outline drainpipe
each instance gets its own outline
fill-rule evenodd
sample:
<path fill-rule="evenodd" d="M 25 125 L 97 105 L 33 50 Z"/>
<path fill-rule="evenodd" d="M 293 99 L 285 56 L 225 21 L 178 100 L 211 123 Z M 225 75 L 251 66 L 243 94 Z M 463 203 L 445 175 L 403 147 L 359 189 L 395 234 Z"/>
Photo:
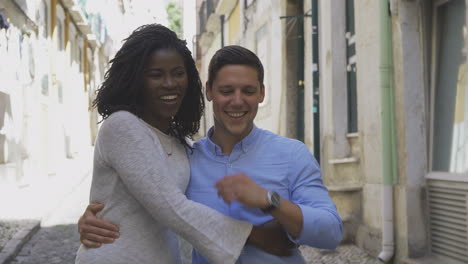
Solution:
<path fill-rule="evenodd" d="M 391 19 L 388 0 L 380 0 L 380 77 L 381 95 L 382 117 L 382 169 L 383 181 L 382 212 L 383 225 L 382 236 L 382 250 L 378 256 L 379 260 L 385 263 L 389 261 L 393 256 L 395 247 L 394 242 L 393 215 L 393 185 L 397 184 L 396 153 L 395 126 L 394 113 L 394 98 L 393 75 L 392 31 L 391 23 Z"/>

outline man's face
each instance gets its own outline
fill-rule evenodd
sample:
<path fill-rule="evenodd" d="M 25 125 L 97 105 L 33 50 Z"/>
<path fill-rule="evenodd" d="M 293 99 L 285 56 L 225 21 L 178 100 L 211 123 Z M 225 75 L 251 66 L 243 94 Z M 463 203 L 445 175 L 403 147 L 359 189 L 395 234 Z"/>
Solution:
<path fill-rule="evenodd" d="M 213 107 L 215 126 L 215 132 L 219 135 L 236 137 L 240 140 L 247 136 L 253 127 L 253 121 L 257 113 L 259 103 L 263 102 L 264 98 L 264 86 L 259 82 L 257 70 L 251 66 L 243 65 L 226 65 L 218 71 L 214 79 L 211 87 L 207 87 L 206 91 L 207 99 L 213 102 Z"/>

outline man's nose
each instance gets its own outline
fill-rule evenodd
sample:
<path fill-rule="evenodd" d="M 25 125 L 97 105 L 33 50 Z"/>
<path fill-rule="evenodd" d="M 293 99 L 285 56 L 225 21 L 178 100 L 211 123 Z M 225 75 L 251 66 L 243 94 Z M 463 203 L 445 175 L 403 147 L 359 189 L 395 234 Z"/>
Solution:
<path fill-rule="evenodd" d="M 234 105 L 238 105 L 242 104 L 243 100 L 242 93 L 239 91 L 235 91 L 233 94 L 232 102 Z"/>

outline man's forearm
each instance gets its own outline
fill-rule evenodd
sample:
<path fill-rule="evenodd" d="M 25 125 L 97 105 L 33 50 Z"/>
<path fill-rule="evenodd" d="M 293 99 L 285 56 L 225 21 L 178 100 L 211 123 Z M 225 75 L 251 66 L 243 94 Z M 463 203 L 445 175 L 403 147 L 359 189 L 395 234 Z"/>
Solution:
<path fill-rule="evenodd" d="M 279 207 L 271 211 L 270 213 L 285 229 L 292 237 L 297 238 L 300 234 L 302 230 L 303 224 L 303 218 L 301 210 L 297 205 L 285 199 L 281 198 Z"/>

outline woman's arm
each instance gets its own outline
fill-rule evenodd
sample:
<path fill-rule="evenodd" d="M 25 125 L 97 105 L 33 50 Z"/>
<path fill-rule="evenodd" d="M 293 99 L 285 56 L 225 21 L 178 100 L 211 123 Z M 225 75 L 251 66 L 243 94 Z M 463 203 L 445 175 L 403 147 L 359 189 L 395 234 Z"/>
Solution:
<path fill-rule="evenodd" d="M 95 215 L 104 208 L 104 204 L 90 203 L 87 207 L 84 213 L 80 218 L 78 224 L 78 230 L 80 234 L 80 240 L 85 247 L 92 248 L 98 248 L 103 244 L 110 244 L 120 237 L 118 226 Z M 254 226 L 248 238 L 247 242 L 254 245 L 268 253 L 279 256 L 292 256 L 292 249 L 296 248 L 298 244 L 292 243 L 283 227 L 275 219 L 258 226 Z"/>
<path fill-rule="evenodd" d="M 152 216 L 156 220 L 183 237 L 214 263 L 234 263 L 241 251 L 252 228 L 251 224 L 230 218 L 204 205 L 188 200 L 182 190 L 175 185 L 171 179 L 170 168 L 166 168 L 165 156 L 161 146 L 147 131 L 144 123 L 135 116 L 127 112 L 117 112 L 112 115 L 102 124 L 96 144 L 101 157 L 106 164 L 114 169 L 132 194 Z"/>

